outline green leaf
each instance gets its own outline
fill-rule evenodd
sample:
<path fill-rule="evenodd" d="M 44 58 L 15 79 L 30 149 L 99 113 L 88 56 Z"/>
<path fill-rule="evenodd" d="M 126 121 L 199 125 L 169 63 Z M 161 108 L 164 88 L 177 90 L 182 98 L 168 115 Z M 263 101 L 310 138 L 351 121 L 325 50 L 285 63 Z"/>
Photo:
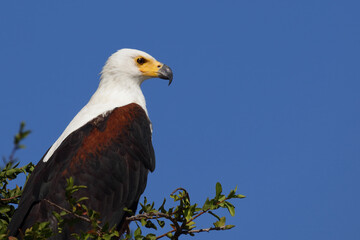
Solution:
<path fill-rule="evenodd" d="M 210 209 L 211 205 L 211 201 L 210 203 L 209 198 L 207 198 L 202 208 L 203 211 L 208 211 L 206 210 Z"/>
<path fill-rule="evenodd" d="M 196 224 L 194 221 L 190 221 L 192 222 L 188 222 L 186 225 L 187 229 L 190 230 L 196 227 L 195 223 Z"/>
<path fill-rule="evenodd" d="M 73 186 L 74 182 L 73 177 L 71 177 L 67 179 L 67 190 L 69 188 L 70 190 Z"/>
<path fill-rule="evenodd" d="M 159 208 L 158 210 L 162 213 L 166 213 L 166 211 L 164 207 L 166 202 L 166 201 L 165 197 L 164 200 L 162 204 Z"/>
<path fill-rule="evenodd" d="M 130 213 L 128 214 L 134 215 L 134 212 L 132 210 L 125 207 L 126 208 L 123 208 L 124 211 Z"/>
<path fill-rule="evenodd" d="M 83 197 L 81 198 L 76 201 L 78 203 L 82 201 L 90 199 L 87 197 Z"/>
<path fill-rule="evenodd" d="M 219 202 L 221 202 L 225 200 L 226 198 L 226 196 L 224 195 L 220 195 L 218 199 Z"/>
<path fill-rule="evenodd" d="M 163 228 L 165 225 L 165 221 L 159 220 L 157 218 L 157 221 L 160 227 Z"/>
<path fill-rule="evenodd" d="M 141 236 L 142 232 L 140 227 L 138 227 L 134 232 L 134 237 Z"/>
<path fill-rule="evenodd" d="M 231 215 L 231 216 L 235 216 L 235 207 L 233 206 L 231 207 L 229 207 L 228 210 Z"/>
<path fill-rule="evenodd" d="M 222 191 L 222 187 L 220 183 L 218 181 L 216 184 L 216 195 L 215 199 L 218 199 Z"/>
<path fill-rule="evenodd" d="M 145 240 L 156 240 L 156 235 L 155 235 L 151 233 L 149 234 L 147 234 L 145 238 Z"/>
<path fill-rule="evenodd" d="M 59 222 L 61 218 L 60 214 L 55 211 L 52 212 L 52 213 Z"/>
<path fill-rule="evenodd" d="M 234 197 L 238 198 L 245 198 L 246 196 L 239 194 Z"/>
<path fill-rule="evenodd" d="M 48 226 L 49 226 L 50 223 L 48 222 L 43 222 L 39 224 L 39 229 L 42 229 Z"/>
<path fill-rule="evenodd" d="M 225 219 L 225 217 L 221 217 L 220 220 L 214 223 L 213 223 L 215 227 L 221 227 L 225 226 L 226 217 Z"/>
<path fill-rule="evenodd" d="M 232 217 L 233 216 L 235 215 L 235 208 L 231 203 L 227 202 L 225 202 L 225 206 L 228 210 Z"/>
<path fill-rule="evenodd" d="M 234 225 L 227 225 L 226 224 L 225 229 L 227 229 L 227 230 L 232 228 L 236 226 Z"/>
<path fill-rule="evenodd" d="M 146 228 L 151 228 L 157 230 L 157 228 L 155 224 L 151 222 L 153 221 L 149 220 L 148 220 L 145 225 Z"/>
<path fill-rule="evenodd" d="M 6 206 L 1 206 L 0 209 L 0 213 L 3 214 L 10 211 L 11 209 L 12 208 L 8 205 L 4 205 Z"/>

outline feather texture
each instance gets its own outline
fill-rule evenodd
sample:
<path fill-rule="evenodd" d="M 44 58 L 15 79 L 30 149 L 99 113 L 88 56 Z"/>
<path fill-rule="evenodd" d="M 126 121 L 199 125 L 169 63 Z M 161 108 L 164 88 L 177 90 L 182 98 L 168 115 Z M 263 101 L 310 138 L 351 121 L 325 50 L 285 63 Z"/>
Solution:
<path fill-rule="evenodd" d="M 50 221 L 52 228 L 56 228 L 57 222 L 51 211 L 60 211 L 43 200 L 46 199 L 64 208 L 68 207 L 65 196 L 66 179 L 73 176 L 75 185 L 86 185 L 87 187 L 76 192 L 76 197 L 90 197 L 86 202 L 88 207 L 101 213 L 101 224 L 108 223 L 119 230 L 123 229 L 124 221 L 126 214 L 123 210 L 124 206 L 135 212 L 139 199 L 146 186 L 148 172 L 155 169 L 155 158 L 151 138 L 150 122 L 146 113 L 142 107 L 137 104 L 133 103 L 112 110 L 93 119 L 66 137 L 46 162 L 40 161 L 36 167 L 25 187 L 19 206 L 9 226 L 10 235 L 18 237 L 19 231 L 23 231 L 37 222 Z M 85 222 L 80 222 L 74 226 L 65 229 L 62 234 L 51 239 L 71 239 L 70 233 L 88 230 L 90 226 Z"/>

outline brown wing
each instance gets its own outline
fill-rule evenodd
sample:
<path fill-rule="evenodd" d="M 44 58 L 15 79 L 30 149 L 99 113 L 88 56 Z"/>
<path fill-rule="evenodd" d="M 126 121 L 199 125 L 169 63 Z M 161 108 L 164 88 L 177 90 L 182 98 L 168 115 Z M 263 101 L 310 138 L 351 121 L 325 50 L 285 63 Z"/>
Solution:
<path fill-rule="evenodd" d="M 88 187 L 77 192 L 77 197 L 87 196 L 89 199 L 86 204 L 91 208 L 101 213 L 102 224 L 108 223 L 112 226 L 116 225 L 120 231 L 126 214 L 123 210 L 124 206 L 135 212 L 140 196 L 145 189 L 148 171 L 153 171 L 155 167 L 155 158 L 151 138 L 150 122 L 144 110 L 138 104 L 130 104 L 123 107 L 117 108 L 103 116 L 97 117 L 69 135 L 46 163 L 41 161 L 35 169 L 26 185 L 18 208 L 9 226 L 10 235 L 17 236 L 19 229 L 23 231 L 37 222 L 50 221 L 52 227 L 56 228 L 57 222 L 51 213 L 56 209 L 42 200 L 46 199 L 63 207 L 68 207 L 64 194 L 67 178 L 73 177 L 76 185 L 84 185 Z M 71 228 L 67 228 L 62 235 L 52 239 L 68 239 L 71 232 L 85 231 L 90 228 L 85 222 L 81 222 Z"/>

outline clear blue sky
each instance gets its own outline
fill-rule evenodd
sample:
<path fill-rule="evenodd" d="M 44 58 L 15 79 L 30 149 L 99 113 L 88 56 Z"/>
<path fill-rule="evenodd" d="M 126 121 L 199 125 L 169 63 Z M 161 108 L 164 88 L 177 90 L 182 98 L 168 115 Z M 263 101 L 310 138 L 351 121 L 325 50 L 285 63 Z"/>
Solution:
<path fill-rule="evenodd" d="M 108 56 L 118 49 L 126 47 L 144 50 L 173 68 L 174 76 L 173 86 L 168 87 L 166 82 L 154 78 L 144 83 L 143 88 L 154 129 L 153 139 L 157 160 L 156 171 L 150 175 L 145 195 L 159 202 L 174 189 L 180 186 L 189 189 L 193 201 L 201 201 L 214 193 L 215 182 L 220 181 L 226 191 L 238 186 L 239 192 L 246 195 L 246 199 L 235 202 L 237 216 L 228 218 L 229 224 L 235 224 L 236 228 L 226 232 L 202 233 L 195 239 L 262 239 L 277 240 L 360 239 L 360 187 L 360 18 L 358 1 L 287 1 L 254 0 L 250 1 L 128 1 L 43 1 L 1 1 L 0 6 L 0 68 L 1 76 L 0 99 L 0 155 L 8 155 L 11 149 L 12 136 L 17 131 L 20 120 L 24 120 L 33 132 L 25 143 L 28 147 L 17 155 L 23 163 L 38 161 L 97 88 L 100 71 Z"/>

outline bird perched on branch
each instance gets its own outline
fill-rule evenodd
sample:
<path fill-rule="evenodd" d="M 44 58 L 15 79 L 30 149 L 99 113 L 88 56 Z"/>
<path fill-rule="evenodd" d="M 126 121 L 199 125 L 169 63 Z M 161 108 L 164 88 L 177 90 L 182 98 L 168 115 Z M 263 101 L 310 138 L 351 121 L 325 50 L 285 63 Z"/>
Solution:
<path fill-rule="evenodd" d="M 125 207 L 135 212 L 140 197 L 146 186 L 148 171 L 154 171 L 155 165 L 155 158 L 152 143 L 152 130 L 146 107 L 145 99 L 140 87 L 142 82 L 150 78 L 160 78 L 169 80 L 169 86 L 173 78 L 172 70 L 166 65 L 159 62 L 147 53 L 132 49 L 121 49 L 110 57 L 103 68 L 99 87 L 89 101 L 73 119 L 58 139 L 50 148 L 40 161 L 31 175 L 25 187 L 18 207 L 9 226 L 9 236 L 19 236 L 35 223 L 49 221 L 52 229 L 57 229 L 57 220 L 51 212 L 59 210 L 56 205 L 66 209 L 69 205 L 65 198 L 66 179 L 73 177 L 75 185 L 84 185 L 88 187 L 76 192 L 76 197 L 89 197 L 86 203 L 88 207 L 100 213 L 101 224 L 107 223 L 121 232 L 125 229 L 127 212 L 123 211 Z M 71 239 L 70 233 L 85 232 L 91 228 L 90 223 L 83 221 L 79 221 L 75 225 L 65 228 L 62 232 L 50 239 Z"/>

